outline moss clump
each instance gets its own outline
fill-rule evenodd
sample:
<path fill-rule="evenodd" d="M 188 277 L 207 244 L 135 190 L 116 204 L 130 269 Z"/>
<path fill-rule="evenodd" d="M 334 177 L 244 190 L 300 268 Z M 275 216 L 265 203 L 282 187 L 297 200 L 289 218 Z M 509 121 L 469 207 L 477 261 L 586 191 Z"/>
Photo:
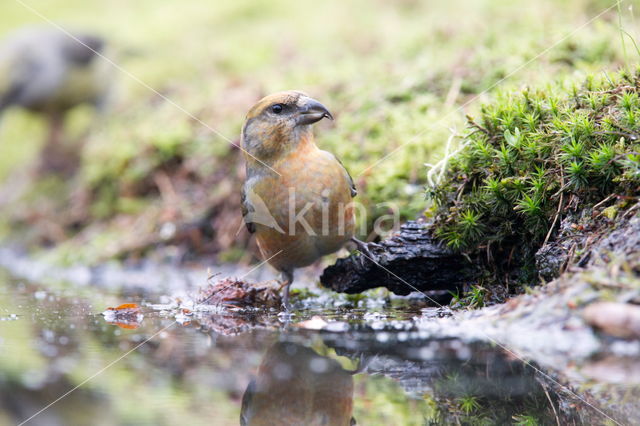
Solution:
<path fill-rule="evenodd" d="M 580 85 L 560 85 L 542 90 L 524 90 L 518 94 L 502 95 L 493 103 L 482 107 L 479 121 L 469 117 L 470 131 L 464 138 L 462 148 L 449 160 L 442 181 L 428 188 L 428 196 L 434 200 L 435 233 L 452 247 L 469 252 L 490 248 L 489 252 L 532 254 L 543 242 L 564 213 L 589 208 L 614 193 L 618 199 L 636 198 L 640 192 L 640 71 L 635 73 L 623 71 L 616 76 L 589 77 Z"/>

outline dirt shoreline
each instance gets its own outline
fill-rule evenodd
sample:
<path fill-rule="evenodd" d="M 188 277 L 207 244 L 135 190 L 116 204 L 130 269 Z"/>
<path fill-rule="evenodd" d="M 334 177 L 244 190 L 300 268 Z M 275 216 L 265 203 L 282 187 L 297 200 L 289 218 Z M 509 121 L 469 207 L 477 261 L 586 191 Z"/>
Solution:
<path fill-rule="evenodd" d="M 456 338 L 468 341 L 482 341 L 503 346 L 519 356 L 556 371 L 564 371 L 573 365 L 607 357 L 640 357 L 640 341 L 635 337 L 623 339 L 597 331 L 594 325 L 606 324 L 608 318 L 585 318 L 584 312 L 588 306 L 604 300 L 624 306 L 637 307 L 631 303 L 640 299 L 640 287 L 635 280 L 626 287 L 617 263 L 603 263 L 603 247 L 609 247 L 616 238 L 625 238 L 622 254 L 633 249 L 640 240 L 640 218 L 634 218 L 601 239 L 601 246 L 595 247 L 589 268 L 571 267 L 557 279 L 521 295 L 510 298 L 504 303 L 478 309 L 464 309 L 451 311 L 448 307 L 443 308 L 451 314 L 446 316 L 424 314 L 403 325 L 412 327 L 430 338 Z M 206 270 L 198 268 L 187 269 L 171 265 L 160 265 L 149 261 L 135 268 L 127 268 L 117 264 L 107 264 L 96 267 L 57 267 L 42 260 L 35 259 L 19 250 L 0 247 L 0 266 L 17 278 L 40 282 L 65 281 L 78 286 L 95 286 L 99 288 L 122 288 L 158 292 L 174 296 L 194 293 L 206 284 Z M 235 266 L 226 265 L 215 269 L 220 278 L 242 275 Z M 245 280 L 264 281 L 273 277 L 268 269 L 248 275 Z M 635 361 L 629 367 L 632 380 L 640 381 L 640 366 Z M 620 282 L 619 287 L 612 289 L 606 279 L 612 279 L 613 273 Z M 304 303 L 313 305 L 313 297 Z M 630 324 L 617 324 L 628 328 Z M 433 307 L 424 312 L 433 312 Z"/>

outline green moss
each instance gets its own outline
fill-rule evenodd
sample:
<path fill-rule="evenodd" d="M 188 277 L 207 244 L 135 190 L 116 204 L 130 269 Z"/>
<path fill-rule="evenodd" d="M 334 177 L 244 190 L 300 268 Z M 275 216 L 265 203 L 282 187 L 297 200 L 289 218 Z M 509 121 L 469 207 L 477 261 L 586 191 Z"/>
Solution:
<path fill-rule="evenodd" d="M 477 397 L 473 396 L 466 396 L 458 399 L 459 407 L 464 413 L 468 415 L 472 413 L 481 409 L 481 406 L 479 402 Z"/>
<path fill-rule="evenodd" d="M 517 249 L 519 253 L 533 253 L 549 233 L 557 215 L 590 207 L 612 194 L 637 197 L 640 187 L 640 131 L 636 119 L 640 111 L 638 99 L 640 73 L 623 72 L 613 78 L 590 76 L 580 84 L 563 85 L 537 90 L 526 89 L 517 94 L 505 93 L 494 102 L 483 106 L 478 121 L 469 118 L 469 131 L 462 141 L 463 147 L 449 162 L 442 182 L 428 188 L 428 196 L 436 202 L 431 214 L 435 215 L 436 234 L 452 247 L 472 252 L 489 246 L 495 250 L 506 252 Z"/>
<path fill-rule="evenodd" d="M 452 294 L 453 296 L 452 302 L 449 304 L 454 308 L 480 308 L 485 306 L 486 302 L 487 290 L 479 285 L 473 285 L 468 292 L 467 291 L 463 297 L 458 293 Z"/>
<path fill-rule="evenodd" d="M 290 294 L 293 300 L 297 301 L 299 300 L 303 300 L 312 298 L 316 298 L 319 296 L 318 295 L 308 288 L 304 287 L 306 288 L 294 288 L 290 290 Z"/>

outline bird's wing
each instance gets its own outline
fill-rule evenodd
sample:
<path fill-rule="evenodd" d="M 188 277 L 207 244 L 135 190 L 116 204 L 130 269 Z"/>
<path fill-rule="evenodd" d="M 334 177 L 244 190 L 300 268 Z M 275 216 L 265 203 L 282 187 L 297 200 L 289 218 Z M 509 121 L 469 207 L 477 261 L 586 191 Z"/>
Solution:
<path fill-rule="evenodd" d="M 250 234 L 256 232 L 255 225 L 251 219 L 251 215 L 250 214 L 255 210 L 249 201 L 247 196 L 246 185 L 242 187 L 241 196 L 241 210 L 243 218 L 245 222 L 246 227 Z"/>
<path fill-rule="evenodd" d="M 357 194 L 357 190 L 353 179 L 346 168 L 340 160 L 339 158 L 335 157 L 335 154 L 334 157 L 338 163 L 339 163 L 343 170 L 345 174 L 350 186 L 351 196 L 352 198 L 356 196 Z"/>
<path fill-rule="evenodd" d="M 247 228 L 250 233 L 256 232 L 256 225 L 260 225 L 265 227 L 274 229 L 281 233 L 285 232 L 272 215 L 266 201 L 259 194 L 255 192 L 255 187 L 258 181 L 254 179 L 249 179 L 243 187 L 241 195 L 241 204 L 243 216 Z"/>

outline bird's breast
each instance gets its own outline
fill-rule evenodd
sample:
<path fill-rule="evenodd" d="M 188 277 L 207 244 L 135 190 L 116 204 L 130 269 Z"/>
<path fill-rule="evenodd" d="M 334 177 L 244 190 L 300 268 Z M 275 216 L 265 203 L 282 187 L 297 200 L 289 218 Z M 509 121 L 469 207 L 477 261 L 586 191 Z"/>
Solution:
<path fill-rule="evenodd" d="M 278 268 L 306 266 L 321 256 L 338 250 L 354 234 L 354 209 L 351 196 L 350 183 L 343 166 L 330 154 L 316 148 L 309 150 L 297 150 L 289 154 L 275 164 L 274 168 L 280 175 L 271 173 L 257 181 L 253 187 L 254 196 L 262 203 L 273 220 L 272 224 L 264 223 L 256 223 L 256 235 L 259 247 L 267 259 L 279 250 L 285 251 L 285 256 L 277 256 L 289 259 L 280 267 L 275 262 L 271 263 Z"/>

